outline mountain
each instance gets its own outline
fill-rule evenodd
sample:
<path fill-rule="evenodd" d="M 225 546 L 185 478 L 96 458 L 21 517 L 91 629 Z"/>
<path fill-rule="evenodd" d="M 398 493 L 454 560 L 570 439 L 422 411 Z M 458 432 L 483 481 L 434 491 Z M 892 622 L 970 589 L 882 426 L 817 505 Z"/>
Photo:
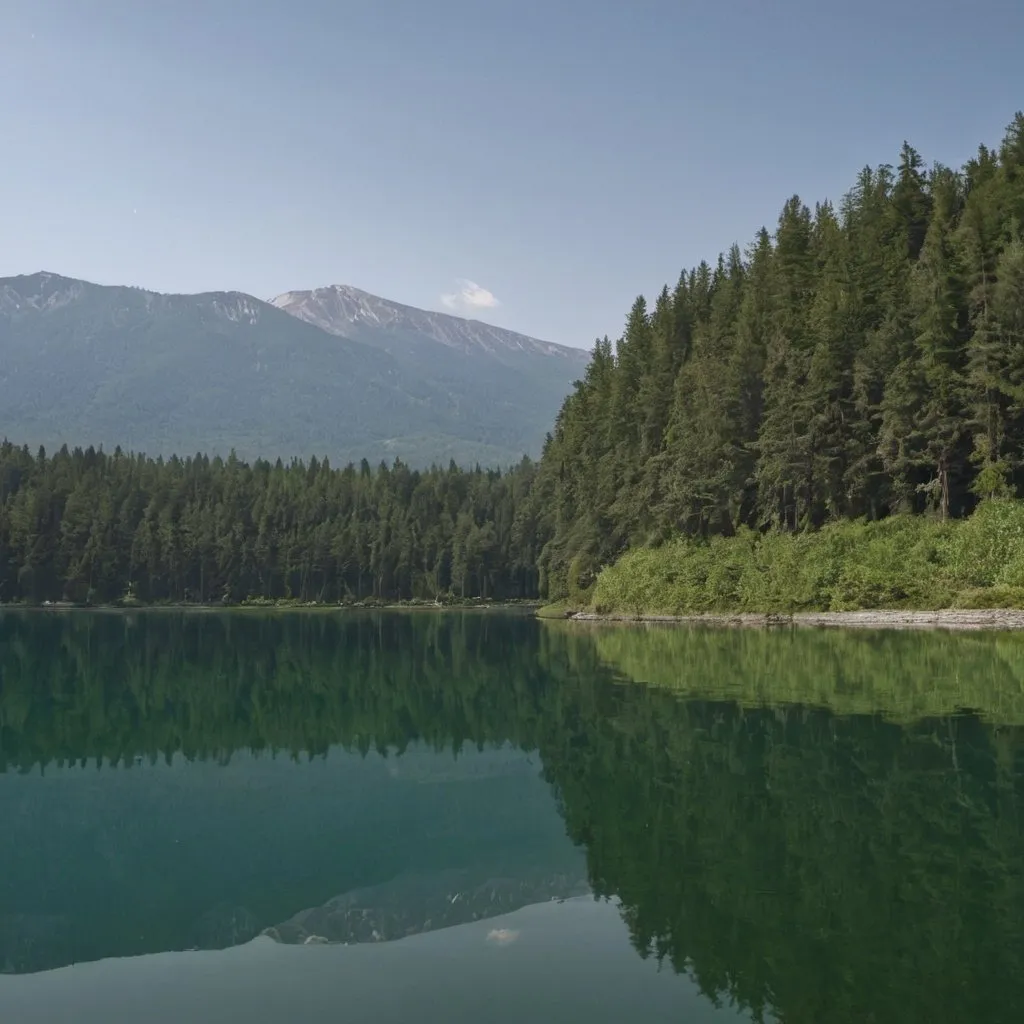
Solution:
<path fill-rule="evenodd" d="M 336 285 L 309 291 L 287 292 L 271 300 L 271 304 L 307 322 L 339 336 L 357 338 L 395 350 L 420 349 L 429 341 L 465 356 L 489 356 L 500 361 L 518 361 L 521 356 L 540 356 L 563 360 L 575 365 L 581 363 L 580 350 L 546 342 L 481 322 L 451 315 L 427 311 L 387 300 L 350 286 Z"/>
<path fill-rule="evenodd" d="M 473 322 L 403 307 L 348 289 L 334 289 L 337 296 L 352 295 L 347 322 L 335 308 L 329 327 L 313 319 L 320 300 L 298 298 L 323 293 L 290 293 L 271 304 L 239 292 L 167 295 L 126 287 L 102 286 L 47 273 L 0 279 L 0 435 L 31 444 L 116 445 L 153 454 L 236 451 L 243 458 L 327 455 L 335 462 L 400 458 L 416 465 L 449 461 L 497 465 L 515 462 L 525 453 L 536 454 L 565 394 L 586 365 L 586 352 L 547 344 Z"/>
<path fill-rule="evenodd" d="M 270 300 L 275 307 L 336 336 L 359 341 L 391 356 L 415 373 L 418 380 L 459 402 L 458 414 L 469 425 L 484 426 L 492 443 L 533 454 L 539 447 L 573 382 L 584 373 L 590 354 L 579 349 L 553 344 L 477 321 L 399 304 L 349 286 L 337 285 L 310 291 L 291 291 Z"/>

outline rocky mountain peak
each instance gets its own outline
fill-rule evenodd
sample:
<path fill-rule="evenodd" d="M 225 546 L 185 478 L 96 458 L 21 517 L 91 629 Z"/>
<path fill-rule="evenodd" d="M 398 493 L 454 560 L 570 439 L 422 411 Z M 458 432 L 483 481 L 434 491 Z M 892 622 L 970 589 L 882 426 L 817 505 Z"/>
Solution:
<path fill-rule="evenodd" d="M 349 285 L 333 285 L 306 291 L 289 291 L 271 300 L 271 304 L 330 333 L 342 336 L 357 336 L 361 329 L 382 330 L 394 336 L 415 337 L 469 353 L 509 354 L 518 352 L 559 358 L 572 363 L 586 364 L 587 354 L 581 350 L 544 341 L 478 321 L 438 312 L 429 311 L 388 300 Z"/>

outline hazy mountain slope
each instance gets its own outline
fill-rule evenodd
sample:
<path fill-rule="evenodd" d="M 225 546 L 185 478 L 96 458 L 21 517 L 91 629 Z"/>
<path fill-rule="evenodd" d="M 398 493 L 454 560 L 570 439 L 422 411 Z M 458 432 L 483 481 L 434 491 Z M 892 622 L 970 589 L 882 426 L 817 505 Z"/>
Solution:
<path fill-rule="evenodd" d="M 397 349 L 430 341 L 465 355 L 488 355 L 502 362 L 516 363 L 523 356 L 543 356 L 575 366 L 587 362 L 587 354 L 578 349 L 546 342 L 475 320 L 424 310 L 387 300 L 350 286 L 337 285 L 308 291 L 287 292 L 271 300 L 272 304 L 329 332 L 348 337 L 356 337 L 358 332 L 382 346 Z"/>
<path fill-rule="evenodd" d="M 336 461 L 401 457 L 417 463 L 449 459 L 501 463 L 517 460 L 524 451 L 537 451 L 574 374 L 563 373 L 552 403 L 530 401 L 521 388 L 502 391 L 500 377 L 477 377 L 448 368 L 428 375 L 408 353 L 329 332 L 260 300 L 240 293 L 162 295 L 131 288 L 99 286 L 46 273 L 0 280 L 0 434 L 32 444 L 116 444 L 155 454 L 238 451 L 243 457 L 326 454 Z"/>
<path fill-rule="evenodd" d="M 463 415 L 488 424 L 488 429 L 504 443 L 534 450 L 550 427 L 572 383 L 584 373 L 590 355 L 583 350 L 549 343 L 477 321 L 407 306 L 346 286 L 335 286 L 302 292 L 288 292 L 272 300 L 273 305 L 336 335 L 358 340 L 394 356 L 428 386 L 451 395 L 472 396 L 476 403 L 463 406 Z M 522 434 L 522 427 L 539 426 L 539 431 Z"/>

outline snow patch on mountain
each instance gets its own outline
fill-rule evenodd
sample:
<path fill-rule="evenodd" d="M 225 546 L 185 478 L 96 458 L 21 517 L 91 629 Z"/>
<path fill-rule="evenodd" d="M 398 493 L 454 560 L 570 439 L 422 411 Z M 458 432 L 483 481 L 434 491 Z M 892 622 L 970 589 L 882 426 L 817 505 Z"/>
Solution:
<path fill-rule="evenodd" d="M 350 336 L 354 327 L 370 328 L 406 335 L 417 335 L 453 349 L 469 353 L 481 351 L 495 355 L 516 351 L 584 364 L 589 356 L 582 350 L 547 342 L 481 322 L 443 313 L 433 312 L 391 301 L 350 286 L 335 285 L 307 291 L 289 291 L 271 300 L 272 305 L 335 335 Z"/>
<path fill-rule="evenodd" d="M 45 272 L 11 278 L 0 285 L 0 313 L 9 314 L 51 311 L 71 304 L 83 294 L 84 283 Z"/>

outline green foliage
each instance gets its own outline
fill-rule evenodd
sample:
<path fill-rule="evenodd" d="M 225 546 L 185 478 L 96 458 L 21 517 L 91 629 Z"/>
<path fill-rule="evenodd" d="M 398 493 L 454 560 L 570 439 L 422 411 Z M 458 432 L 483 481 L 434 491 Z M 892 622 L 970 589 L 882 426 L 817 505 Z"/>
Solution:
<path fill-rule="evenodd" d="M 522 599 L 537 596 L 538 541 L 529 517 L 520 514 L 536 467 L 527 459 L 511 472 L 448 469 L 413 470 L 399 461 L 373 469 L 366 463 L 334 470 L 326 460 L 244 464 L 235 457 L 153 460 L 140 456 L 63 448 L 51 457 L 6 443 L 0 445 L 0 602 L 147 603 L 344 604 L 418 599 L 440 604 L 449 598 Z"/>
<path fill-rule="evenodd" d="M 1024 609 L 1024 587 L 999 584 L 991 587 L 965 590 L 956 595 L 953 603 L 953 607 L 968 609 Z"/>
<path fill-rule="evenodd" d="M 999 152 L 985 150 L 959 172 L 926 163 L 905 143 L 897 167 L 865 168 L 837 208 L 826 201 L 812 211 L 795 195 L 785 203 L 773 235 L 762 229 L 744 254 L 735 246 L 713 265 L 705 261 L 660 295 L 652 312 L 642 298 L 634 302 L 619 342 L 599 341 L 588 373 L 564 404 L 538 470 L 534 513 L 546 532 L 539 565 L 549 595 L 567 597 L 567 574 L 578 554 L 607 566 L 628 549 L 684 538 L 697 541 L 771 527 L 796 534 L 846 520 L 878 521 L 899 513 L 930 513 L 941 519 L 963 518 L 983 499 L 1024 496 L 1024 242 L 1021 238 L 1020 139 L 1024 115 L 1017 115 Z M 927 551 L 900 567 L 901 528 L 877 536 L 847 565 L 841 556 L 845 535 L 833 531 L 817 541 L 739 538 L 723 549 L 681 542 L 668 548 L 670 566 L 636 555 L 596 591 L 597 603 L 625 609 L 694 610 L 729 607 L 786 609 L 944 603 L 979 580 L 961 565 L 949 584 L 936 580 Z M 657 581 L 649 594 L 637 577 L 642 571 Z"/>
<path fill-rule="evenodd" d="M 594 558 L 585 552 L 581 552 L 574 557 L 569 566 L 567 576 L 567 598 L 569 604 L 580 606 L 589 603 L 589 599 L 596 581 L 597 569 Z"/>
<path fill-rule="evenodd" d="M 539 607 L 535 613 L 535 617 L 544 620 L 555 620 L 567 618 L 579 609 L 565 602 L 555 602 Z"/>
<path fill-rule="evenodd" d="M 975 513 L 950 534 L 943 557 L 953 577 L 959 584 L 969 587 L 989 587 L 997 583 L 1013 584 L 1020 571 L 1024 554 L 1024 502 L 1008 500 L 995 500 L 982 503 Z"/>
<path fill-rule="evenodd" d="M 1009 557 L 1000 570 L 994 584 L 998 586 L 1024 587 L 1024 548 L 1019 547 L 1010 553 Z"/>
<path fill-rule="evenodd" d="M 715 612 L 754 612 L 841 611 L 885 608 L 1016 607 L 1024 580 L 1024 501 L 985 502 L 966 520 L 944 522 L 927 517 L 903 515 L 872 522 L 834 522 L 817 531 L 801 533 L 740 531 L 735 537 L 685 538 L 654 548 L 636 549 L 602 571 L 594 588 L 593 605 L 597 611 L 642 615 L 690 615 Z"/>

